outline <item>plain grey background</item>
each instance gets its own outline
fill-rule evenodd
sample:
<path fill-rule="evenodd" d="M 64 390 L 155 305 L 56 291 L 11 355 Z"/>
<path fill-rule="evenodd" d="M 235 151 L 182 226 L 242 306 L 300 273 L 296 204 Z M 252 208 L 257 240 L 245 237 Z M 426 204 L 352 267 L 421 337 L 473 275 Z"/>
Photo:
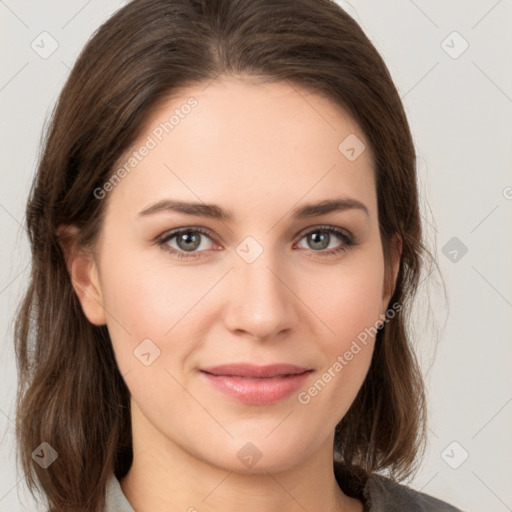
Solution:
<path fill-rule="evenodd" d="M 384 58 L 402 96 L 416 142 L 423 215 L 431 249 L 436 253 L 446 285 L 447 302 L 439 285 L 427 279 L 417 302 L 413 329 L 428 388 L 430 410 L 429 445 L 419 472 L 407 484 L 470 511 L 489 510 L 499 512 L 512 511 L 512 439 L 511 332 L 512 286 L 511 268 L 512 164 L 512 0 L 489 0 L 458 2 L 442 0 L 356 0 L 340 3 L 361 25 Z M 125 2 L 111 0 L 59 1 L 0 0 L 1 73 L 0 78 L 0 151 L 1 155 L 0 192 L 1 251 L 0 282 L 1 331 L 0 374 L 0 512 L 40 510 L 28 494 L 15 464 L 14 427 L 16 376 L 12 338 L 12 316 L 29 276 L 29 248 L 23 226 L 25 201 L 37 162 L 42 129 L 76 57 L 95 29 Z"/>

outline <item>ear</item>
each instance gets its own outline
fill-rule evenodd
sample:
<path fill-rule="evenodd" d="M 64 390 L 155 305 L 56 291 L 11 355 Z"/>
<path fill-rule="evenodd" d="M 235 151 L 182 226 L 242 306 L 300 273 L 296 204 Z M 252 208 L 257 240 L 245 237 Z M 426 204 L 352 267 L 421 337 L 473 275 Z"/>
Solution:
<path fill-rule="evenodd" d="M 387 309 L 390 299 L 394 292 L 396 286 L 396 282 L 400 265 L 403 241 L 400 235 L 396 234 L 393 237 L 391 247 L 391 271 L 384 283 L 382 300 L 384 309 Z"/>
<path fill-rule="evenodd" d="M 98 268 L 92 252 L 79 247 L 77 243 L 77 238 L 79 230 L 76 226 L 61 226 L 58 231 L 59 235 L 59 242 L 64 254 L 67 268 L 73 287 L 82 307 L 84 314 L 91 323 L 98 326 L 106 324 L 106 316 L 103 301 L 103 297 L 99 280 Z"/>

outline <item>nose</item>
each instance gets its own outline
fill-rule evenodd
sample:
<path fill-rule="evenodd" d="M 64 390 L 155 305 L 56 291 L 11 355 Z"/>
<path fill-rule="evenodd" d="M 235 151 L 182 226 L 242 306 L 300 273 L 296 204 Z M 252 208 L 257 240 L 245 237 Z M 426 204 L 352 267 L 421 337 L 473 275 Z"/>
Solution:
<path fill-rule="evenodd" d="M 267 256 L 266 251 L 255 261 L 249 263 L 240 258 L 235 262 L 235 267 L 231 273 L 231 283 L 229 288 L 224 317 L 226 326 L 230 331 L 240 336 L 244 334 L 261 341 L 271 339 L 286 332 L 291 332 L 295 327 L 299 317 L 296 308 L 297 301 L 293 292 L 293 285 L 290 271 L 284 271 L 284 266 L 277 263 L 275 259 Z"/>

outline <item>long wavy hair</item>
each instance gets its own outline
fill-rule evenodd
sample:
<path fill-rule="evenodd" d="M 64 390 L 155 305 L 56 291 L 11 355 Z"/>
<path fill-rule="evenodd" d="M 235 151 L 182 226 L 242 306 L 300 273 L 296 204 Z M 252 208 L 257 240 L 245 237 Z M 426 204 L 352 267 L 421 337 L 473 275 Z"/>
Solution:
<path fill-rule="evenodd" d="M 128 472 L 132 459 L 129 393 L 116 364 L 107 326 L 95 326 L 86 319 L 67 270 L 58 226 L 73 224 L 79 228 L 74 242 L 81 248 L 93 244 L 100 230 L 106 202 L 93 195 L 115 172 L 115 164 L 137 139 L 151 113 L 178 90 L 229 75 L 261 79 L 268 82 L 285 81 L 323 95 L 348 111 L 363 131 L 374 155 L 379 225 L 386 268 L 386 284 L 391 282 L 392 235 L 399 234 L 403 242 L 399 271 L 390 303 L 402 305 L 395 318 L 378 331 L 369 372 L 352 406 L 336 428 L 333 457 L 366 474 L 384 469 L 397 480 L 410 474 L 425 443 L 425 396 L 422 375 L 412 347 L 407 318 L 429 252 L 424 242 L 419 208 L 415 149 L 403 105 L 384 61 L 356 22 L 335 2 L 328 0 L 133 0 L 114 14 L 93 34 L 73 67 L 52 114 L 26 208 L 26 218 L 32 258 L 30 281 L 15 318 L 15 346 L 19 377 L 17 400 L 17 424 L 18 460 L 32 494 L 42 491 L 50 511 L 97 511 L 103 509 L 107 479 L 113 473 L 120 479 Z M 58 458 L 46 469 L 35 462 L 31 454 L 44 441 L 58 453 Z"/>

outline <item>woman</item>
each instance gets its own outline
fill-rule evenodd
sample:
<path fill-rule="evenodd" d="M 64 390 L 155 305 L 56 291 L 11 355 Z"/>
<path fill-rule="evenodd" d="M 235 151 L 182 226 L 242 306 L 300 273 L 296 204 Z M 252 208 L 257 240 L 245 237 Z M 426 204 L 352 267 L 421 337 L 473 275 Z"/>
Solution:
<path fill-rule="evenodd" d="M 132 0 L 97 31 L 77 60 L 56 107 L 26 212 L 33 258 L 31 283 L 17 317 L 16 342 L 20 381 L 17 415 L 20 459 L 30 488 L 40 487 L 51 511 L 286 510 L 372 511 L 457 510 L 446 503 L 397 483 L 412 472 L 425 439 L 425 409 L 423 384 L 405 324 L 427 251 L 422 242 L 413 143 L 400 99 L 382 59 L 356 23 L 336 4 L 326 0 L 254 1 Z"/>

